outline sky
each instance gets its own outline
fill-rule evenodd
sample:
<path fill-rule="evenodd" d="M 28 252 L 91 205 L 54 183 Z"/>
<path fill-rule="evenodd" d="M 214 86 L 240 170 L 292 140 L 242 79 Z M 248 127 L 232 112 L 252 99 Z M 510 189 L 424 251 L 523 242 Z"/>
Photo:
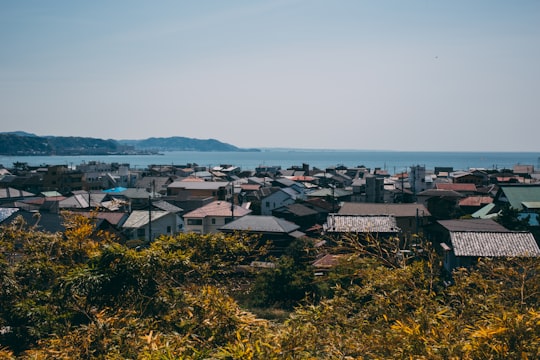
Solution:
<path fill-rule="evenodd" d="M 473 0 L 434 1 L 430 0 L 298 0 L 112 1 L 30 0 L 20 1 L 0 0 L 0 132 L 25 131 L 39 135 L 84 136 L 111 139 L 139 139 L 176 136 L 203 139 L 213 138 L 243 148 L 283 147 L 287 148 L 428 151 L 540 151 L 540 0 Z"/>

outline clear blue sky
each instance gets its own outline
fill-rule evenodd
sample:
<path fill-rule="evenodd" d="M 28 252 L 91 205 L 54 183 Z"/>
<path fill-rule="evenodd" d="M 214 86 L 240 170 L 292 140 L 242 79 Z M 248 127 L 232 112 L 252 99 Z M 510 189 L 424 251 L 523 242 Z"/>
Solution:
<path fill-rule="evenodd" d="M 204 139 L 213 138 L 242 147 L 269 147 L 467 151 L 540 151 L 540 1 L 475 0 L 431 1 L 376 0 L 200 1 L 41 1 L 0 1 L 0 131 L 22 130 L 40 135 L 81 136 L 121 139 L 180 136 Z"/>

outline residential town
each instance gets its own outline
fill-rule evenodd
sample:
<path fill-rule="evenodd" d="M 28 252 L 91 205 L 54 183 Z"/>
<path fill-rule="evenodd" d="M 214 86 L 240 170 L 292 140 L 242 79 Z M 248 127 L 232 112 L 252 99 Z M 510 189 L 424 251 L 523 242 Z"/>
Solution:
<path fill-rule="evenodd" d="M 532 165 L 515 165 L 513 169 L 493 170 L 478 169 L 458 170 L 446 167 L 427 169 L 423 166 L 413 166 L 406 172 L 391 175 L 386 170 L 338 166 L 320 169 L 304 164 L 286 169 L 276 166 L 262 166 L 249 171 L 227 163 L 211 168 L 194 164 L 180 166 L 154 165 L 144 169 L 133 169 L 128 164 L 89 162 L 70 167 L 63 165 L 31 167 L 24 163 L 16 163 L 10 168 L 0 168 L 0 225 L 7 225 L 22 217 L 29 226 L 51 233 L 63 231 L 62 212 L 68 211 L 95 218 L 97 230 L 111 231 L 120 242 L 132 247 L 143 246 L 160 236 L 186 232 L 202 234 L 243 232 L 259 236 L 272 245 L 270 254 L 279 255 L 293 239 L 310 238 L 316 244 L 325 244 L 333 236 L 346 233 L 412 239 L 419 234 L 432 243 L 441 256 L 443 266 L 449 273 L 455 268 L 472 264 L 480 257 L 540 256 L 539 242 L 540 174 Z M 506 215 L 509 209 L 514 212 L 514 222 L 505 227 L 501 217 Z M 323 255 L 312 265 L 326 267 L 333 262 Z"/>

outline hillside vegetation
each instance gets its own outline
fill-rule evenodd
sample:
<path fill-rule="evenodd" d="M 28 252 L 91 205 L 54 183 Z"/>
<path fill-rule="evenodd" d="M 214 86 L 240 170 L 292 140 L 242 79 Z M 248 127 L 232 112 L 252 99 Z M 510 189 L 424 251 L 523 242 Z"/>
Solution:
<path fill-rule="evenodd" d="M 43 137 L 20 132 L 13 133 L 0 133 L 0 155 L 17 155 L 21 156 L 30 155 L 98 155 L 144 153 L 151 151 L 245 151 L 238 147 L 212 139 L 203 140 L 183 137 L 153 138 L 142 140 L 109 140 L 85 137 L 65 137 L 51 136 Z M 248 151 L 255 151 L 253 148 Z"/>
<path fill-rule="evenodd" d="M 257 239 L 221 234 L 208 235 L 186 234 L 161 237 L 147 247 L 133 249 L 117 243 L 108 233 L 95 233 L 92 219 L 65 213 L 65 234 L 41 233 L 21 221 L 0 230 L 0 359 L 397 359 L 540 359 L 540 265 L 535 259 L 484 260 L 474 269 L 456 271 L 451 285 L 444 284 L 436 256 L 421 239 L 416 239 L 421 250 L 409 257 L 395 257 L 396 241 L 370 238 L 363 242 L 353 235 L 338 238 L 336 247 L 343 256 L 341 263 L 325 276 L 315 276 L 310 264 L 318 251 L 306 239 L 293 243 L 276 263 L 276 267 L 254 272 L 246 265 L 266 252 L 257 246 Z M 13 257 L 15 249 L 22 255 Z"/>

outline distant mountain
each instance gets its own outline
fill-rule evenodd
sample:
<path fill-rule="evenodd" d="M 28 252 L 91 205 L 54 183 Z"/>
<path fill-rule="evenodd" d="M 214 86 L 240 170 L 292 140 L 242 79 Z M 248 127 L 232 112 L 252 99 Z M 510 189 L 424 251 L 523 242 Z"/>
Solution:
<path fill-rule="evenodd" d="M 124 151 L 123 147 L 114 140 L 108 140 L 80 137 L 58 137 L 50 136 L 44 137 L 33 135 L 18 135 L 18 133 L 0 133 L 0 154 L 5 155 L 81 155 L 91 154 L 96 155 L 98 154 L 103 155 L 114 153 L 119 153 Z"/>
<path fill-rule="evenodd" d="M 143 150 L 166 151 L 230 151 L 234 152 L 239 151 L 246 151 L 230 144 L 224 143 L 214 139 L 208 139 L 204 140 L 191 138 L 181 137 L 175 136 L 177 137 L 159 138 L 154 137 L 142 140 L 118 140 L 121 144 L 133 146 L 136 149 Z"/>
<path fill-rule="evenodd" d="M 256 149 L 244 149 L 212 139 L 203 140 L 183 137 L 155 138 L 150 138 L 142 140 L 107 140 L 84 137 L 71 137 L 41 136 L 19 131 L 20 132 L 0 133 L 0 154 L 5 155 L 94 155 L 121 154 L 138 154 L 162 151 L 260 151 Z"/>

